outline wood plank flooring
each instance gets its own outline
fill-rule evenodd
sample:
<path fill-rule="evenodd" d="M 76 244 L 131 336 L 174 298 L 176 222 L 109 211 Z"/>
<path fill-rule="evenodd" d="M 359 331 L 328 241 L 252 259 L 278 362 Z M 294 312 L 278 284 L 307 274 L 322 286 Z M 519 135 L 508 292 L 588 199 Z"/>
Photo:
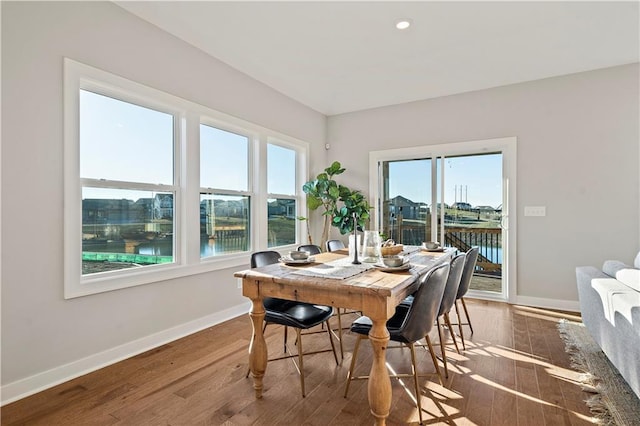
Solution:
<path fill-rule="evenodd" d="M 367 381 L 352 382 L 348 398 L 343 397 L 346 375 L 356 337 L 347 331 L 344 336 L 345 360 L 337 367 L 330 352 L 305 357 L 307 398 L 301 398 L 298 374 L 289 359 L 268 363 L 263 399 L 255 400 L 251 378 L 245 378 L 248 362 L 247 350 L 251 332 L 249 316 L 242 316 L 5 406 L 0 411 L 2 425 L 277 425 L 372 425 L 367 398 Z M 465 326 L 467 350 L 458 355 L 448 339 L 447 354 L 450 372 L 443 387 L 439 383 L 427 350 L 417 348 L 420 372 L 432 373 L 421 379 L 424 424 L 475 425 L 587 425 L 593 422 L 584 401 L 587 397 L 577 384 L 578 374 L 570 369 L 569 360 L 556 328 L 558 318 L 572 318 L 570 314 L 469 299 L 468 304 L 475 332 L 472 337 Z M 418 415 L 413 398 L 413 379 L 392 380 L 393 397 L 388 425 L 418 425 Z M 406 349 L 388 349 L 388 367 L 399 373 L 410 372 L 410 353 Z M 282 328 L 270 325 L 265 332 L 270 354 L 282 353 Z M 371 364 L 371 351 L 368 342 L 362 342 L 355 374 L 366 374 Z M 303 337 L 304 348 L 311 350 L 328 346 L 326 332 Z M 437 332 L 431 338 L 437 343 Z M 289 333 L 292 341 L 296 333 Z"/>

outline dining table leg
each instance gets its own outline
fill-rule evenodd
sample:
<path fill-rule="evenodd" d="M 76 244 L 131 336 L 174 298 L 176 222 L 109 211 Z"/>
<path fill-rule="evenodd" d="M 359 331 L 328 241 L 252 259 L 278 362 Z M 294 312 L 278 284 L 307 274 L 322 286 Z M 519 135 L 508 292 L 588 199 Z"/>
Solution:
<path fill-rule="evenodd" d="M 262 398 L 263 384 L 263 378 L 265 374 L 268 356 L 266 343 L 264 338 L 263 329 L 263 321 L 265 317 L 265 311 L 262 298 L 258 295 L 251 295 L 252 306 L 250 312 L 250 317 L 252 322 L 253 334 L 249 350 L 249 366 L 254 382 L 255 397 L 258 399 Z"/>
<path fill-rule="evenodd" d="M 389 333 L 386 327 L 387 317 L 375 318 L 370 317 L 372 321 L 372 326 L 369 333 L 369 337 L 373 350 L 373 360 L 368 383 L 368 395 L 371 412 L 375 419 L 375 424 L 381 426 L 386 424 L 386 419 L 389 415 L 392 397 L 390 376 L 386 366 L 386 355 L 389 338 Z"/>

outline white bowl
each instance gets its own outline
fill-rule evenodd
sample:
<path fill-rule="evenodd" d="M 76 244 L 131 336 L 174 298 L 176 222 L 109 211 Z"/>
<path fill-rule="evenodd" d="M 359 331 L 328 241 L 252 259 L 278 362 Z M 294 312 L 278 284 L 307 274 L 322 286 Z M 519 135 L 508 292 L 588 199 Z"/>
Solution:
<path fill-rule="evenodd" d="M 403 265 L 404 259 L 400 256 L 394 255 L 390 255 L 392 256 L 383 256 L 382 260 L 385 266 L 390 267 L 398 267 Z"/>
<path fill-rule="evenodd" d="M 309 253 L 308 252 L 300 251 L 290 251 L 289 254 L 290 258 L 294 260 L 304 260 L 308 259 L 309 255 Z"/>
<path fill-rule="evenodd" d="M 429 241 L 430 242 L 425 242 L 423 243 L 425 248 L 430 249 L 435 249 L 439 248 L 439 242 Z"/>

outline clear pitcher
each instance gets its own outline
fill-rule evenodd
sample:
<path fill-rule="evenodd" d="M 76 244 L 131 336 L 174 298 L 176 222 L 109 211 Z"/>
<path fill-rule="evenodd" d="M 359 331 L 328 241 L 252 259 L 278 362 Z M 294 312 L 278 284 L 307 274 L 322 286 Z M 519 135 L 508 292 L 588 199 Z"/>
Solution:
<path fill-rule="evenodd" d="M 365 262 L 374 263 L 380 260 L 381 253 L 380 251 L 381 241 L 379 233 L 376 231 L 364 231 L 363 254 L 363 261 Z"/>

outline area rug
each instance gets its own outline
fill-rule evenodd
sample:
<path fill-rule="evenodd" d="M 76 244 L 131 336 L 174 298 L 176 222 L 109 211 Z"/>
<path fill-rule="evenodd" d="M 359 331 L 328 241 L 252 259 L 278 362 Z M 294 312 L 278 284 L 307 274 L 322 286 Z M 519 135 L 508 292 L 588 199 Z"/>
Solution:
<path fill-rule="evenodd" d="M 583 390 L 592 394 L 586 401 L 598 424 L 606 425 L 627 426 L 640 424 L 640 401 L 630 388 L 593 339 L 583 324 L 566 320 L 561 320 L 558 325 L 560 336 L 564 340 L 567 352 L 570 356 L 572 368 L 583 373 L 581 379 Z"/>

